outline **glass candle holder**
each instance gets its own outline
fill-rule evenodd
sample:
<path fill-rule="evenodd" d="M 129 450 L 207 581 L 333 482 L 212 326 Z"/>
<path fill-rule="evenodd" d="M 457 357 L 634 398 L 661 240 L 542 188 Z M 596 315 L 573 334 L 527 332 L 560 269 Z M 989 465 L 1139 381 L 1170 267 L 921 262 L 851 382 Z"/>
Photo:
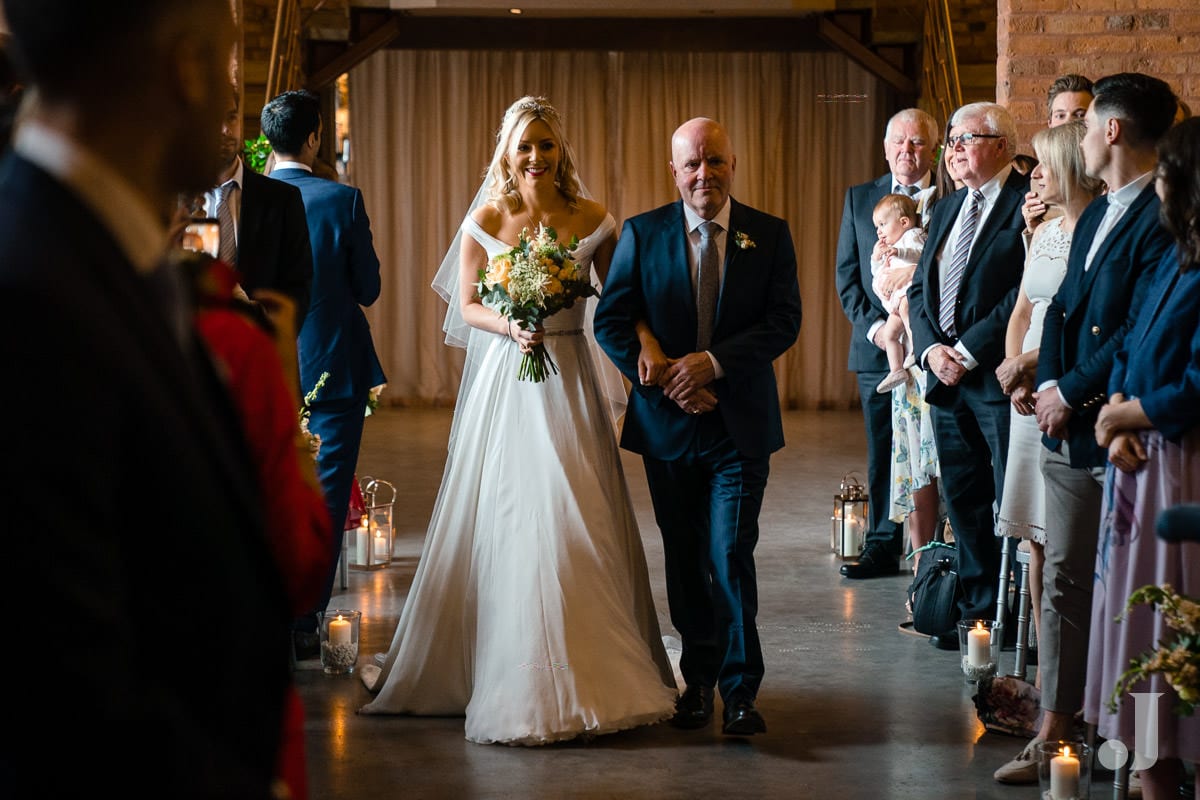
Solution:
<path fill-rule="evenodd" d="M 974 683 L 996 675 L 1003 636 L 1003 625 L 989 619 L 961 620 L 958 624 L 962 670 L 968 683 Z"/>
<path fill-rule="evenodd" d="M 329 609 L 322 616 L 320 628 L 320 653 L 322 665 L 326 674 L 349 674 L 354 672 L 359 652 L 361 611 L 345 609 Z"/>
<path fill-rule="evenodd" d="M 1044 800 L 1086 800 L 1090 795 L 1092 748 L 1083 742 L 1061 740 L 1038 743 L 1037 750 L 1040 796 Z"/>

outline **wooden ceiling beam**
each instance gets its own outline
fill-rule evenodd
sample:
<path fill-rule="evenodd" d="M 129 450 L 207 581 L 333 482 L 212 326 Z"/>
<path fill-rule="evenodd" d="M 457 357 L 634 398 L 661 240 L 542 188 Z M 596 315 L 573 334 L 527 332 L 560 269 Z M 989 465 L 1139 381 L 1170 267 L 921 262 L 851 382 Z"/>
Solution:
<path fill-rule="evenodd" d="M 834 48 L 841 51 L 854 61 L 903 95 L 916 96 L 916 82 L 892 64 L 872 51 L 861 41 L 846 31 L 826 16 L 822 16 L 817 25 L 817 33 L 820 38 Z"/>
<path fill-rule="evenodd" d="M 390 14 L 384 17 L 382 22 L 368 32 L 360 39 L 324 63 L 309 71 L 307 86 L 310 90 L 318 91 L 334 83 L 340 75 L 347 72 L 377 51 L 389 46 L 402 33 L 405 20 L 411 19 L 400 14 Z"/>

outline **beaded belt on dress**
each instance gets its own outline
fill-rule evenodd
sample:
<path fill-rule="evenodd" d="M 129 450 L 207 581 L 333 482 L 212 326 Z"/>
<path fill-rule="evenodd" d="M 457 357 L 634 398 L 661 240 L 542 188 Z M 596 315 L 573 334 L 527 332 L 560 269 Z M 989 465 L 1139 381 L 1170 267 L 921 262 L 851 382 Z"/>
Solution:
<path fill-rule="evenodd" d="M 544 331 L 544 336 L 548 337 L 553 336 L 582 335 L 584 329 L 566 329 L 564 330 L 558 330 Z"/>

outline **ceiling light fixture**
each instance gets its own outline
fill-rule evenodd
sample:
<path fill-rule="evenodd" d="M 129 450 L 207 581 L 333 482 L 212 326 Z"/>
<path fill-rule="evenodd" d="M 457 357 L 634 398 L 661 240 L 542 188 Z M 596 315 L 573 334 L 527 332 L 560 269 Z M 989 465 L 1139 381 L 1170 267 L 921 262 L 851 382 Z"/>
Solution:
<path fill-rule="evenodd" d="M 522 13 L 522 9 L 518 8 L 510 8 L 509 10 L 510 14 L 517 15 L 523 14 Z"/>

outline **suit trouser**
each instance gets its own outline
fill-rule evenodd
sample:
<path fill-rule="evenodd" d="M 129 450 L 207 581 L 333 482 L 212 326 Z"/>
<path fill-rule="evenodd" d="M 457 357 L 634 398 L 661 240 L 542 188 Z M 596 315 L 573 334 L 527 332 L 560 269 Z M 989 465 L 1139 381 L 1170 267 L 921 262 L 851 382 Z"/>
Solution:
<path fill-rule="evenodd" d="M 940 482 L 958 553 L 959 581 L 964 593 L 959 604 L 964 619 L 990 619 L 994 617 L 998 590 L 1000 558 L 1000 541 L 995 535 L 995 515 L 1002 493 L 1008 448 L 1010 414 L 1008 400 L 997 391 L 990 393 L 986 387 L 959 386 L 950 405 L 930 405 L 940 468 Z"/>
<path fill-rule="evenodd" d="M 1064 441 L 1059 452 L 1042 449 L 1041 466 L 1045 482 L 1045 525 L 1046 537 L 1038 657 L 1041 674 L 1041 705 L 1043 709 L 1073 715 L 1082 708 L 1087 668 L 1087 653 L 1091 622 L 1092 599 L 1105 471 L 1105 467 L 1075 468 L 1070 466 L 1068 446 Z"/>
<path fill-rule="evenodd" d="M 756 622 L 758 599 L 753 553 L 759 535 L 758 519 L 769 470 L 769 457 L 747 458 L 740 454 L 725 430 L 719 412 L 710 412 L 701 419 L 691 445 L 677 460 L 665 461 L 643 456 L 655 516 L 663 536 L 668 598 L 672 622 L 682 639 L 680 670 L 687 685 L 716 686 L 727 703 L 735 694 L 755 698 L 765 669 Z"/>
<path fill-rule="evenodd" d="M 902 527 L 889 519 L 892 478 L 891 474 L 893 429 L 891 394 L 879 394 L 875 388 L 888 372 L 857 372 L 867 440 L 867 478 L 869 527 L 865 537 L 865 544 L 880 546 L 897 558 L 903 550 Z"/>
<path fill-rule="evenodd" d="M 298 629 L 309 630 L 315 623 L 315 615 L 324 611 L 328 606 L 337 574 L 338 561 L 341 555 L 345 526 L 363 430 L 367 400 L 364 392 L 364 397 L 340 400 L 318 401 L 311 404 L 310 431 L 320 436 L 322 440 L 317 463 L 317 471 L 333 526 L 332 548 L 328 573 L 322 597 L 314 611 L 298 625 Z"/>

